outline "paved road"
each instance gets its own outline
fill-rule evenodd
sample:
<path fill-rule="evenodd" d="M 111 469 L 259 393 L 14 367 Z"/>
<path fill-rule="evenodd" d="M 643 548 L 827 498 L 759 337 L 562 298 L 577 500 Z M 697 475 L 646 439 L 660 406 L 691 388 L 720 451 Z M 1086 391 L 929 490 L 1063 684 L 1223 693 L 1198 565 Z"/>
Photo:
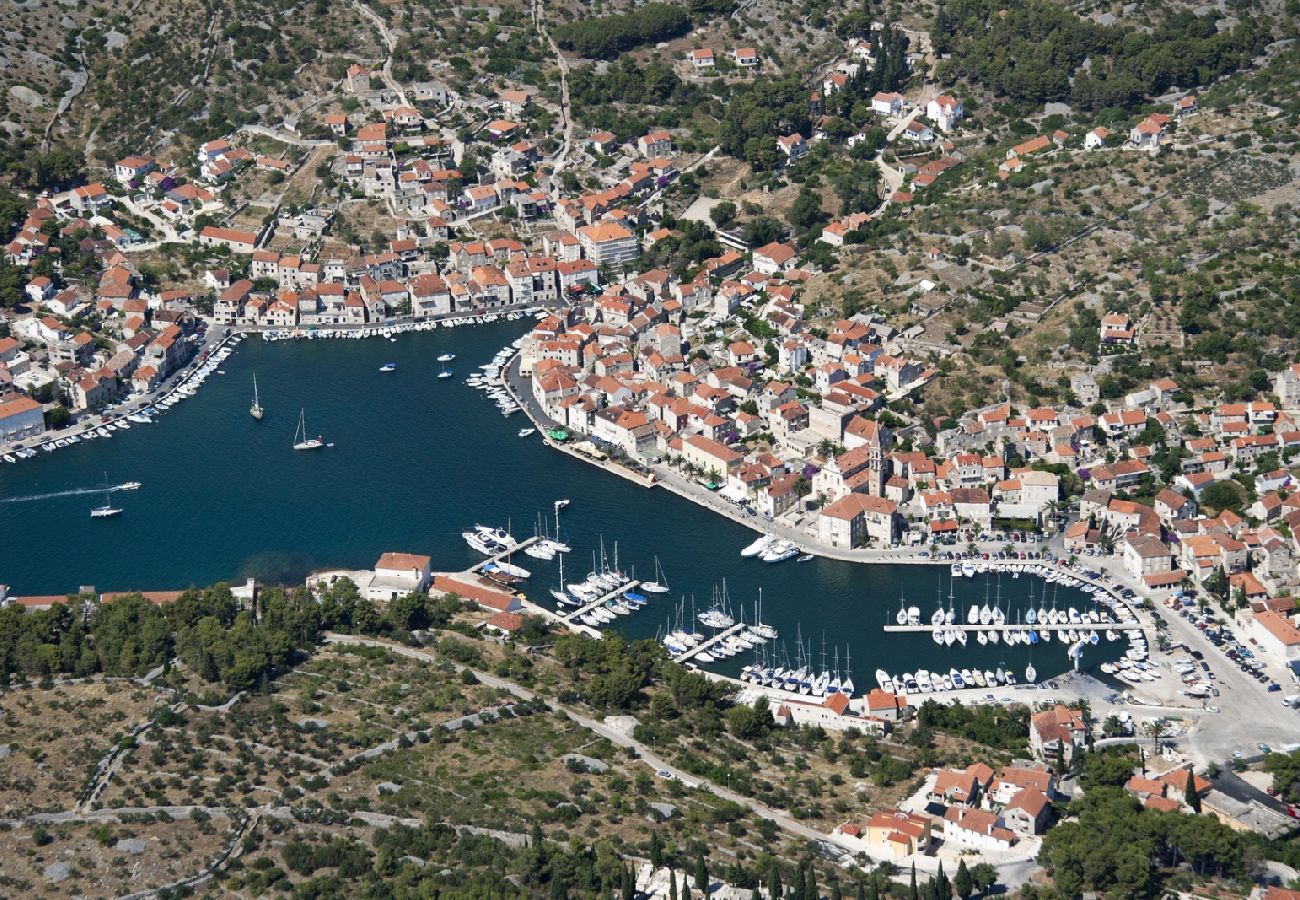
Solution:
<path fill-rule="evenodd" d="M 1209 702 L 1221 711 L 1200 716 L 1198 726 L 1186 736 L 1167 741 L 1187 753 L 1199 767 L 1213 761 L 1222 766 L 1235 750 L 1253 752 L 1257 743 L 1264 742 L 1274 747 L 1300 741 L 1300 715 L 1281 704 L 1285 692 L 1268 693 L 1264 685 L 1247 676 L 1229 660 L 1192 624 L 1164 606 L 1157 606 L 1161 619 L 1167 624 L 1170 639 L 1202 652 L 1215 676 L 1215 685 L 1221 694 Z M 1140 592 L 1142 586 L 1126 574 L 1120 557 L 1084 558 L 1083 565 L 1109 574 L 1116 582 Z M 1133 607 L 1145 625 L 1153 627 L 1153 614 Z M 1153 656 L 1160 656 L 1159 651 L 1153 648 Z"/>
<path fill-rule="evenodd" d="M 336 142 L 328 140 L 305 139 L 291 134 L 287 134 L 283 131 L 260 125 L 246 124 L 239 129 L 239 131 L 266 137 L 288 145 L 303 147 L 336 147 Z"/>

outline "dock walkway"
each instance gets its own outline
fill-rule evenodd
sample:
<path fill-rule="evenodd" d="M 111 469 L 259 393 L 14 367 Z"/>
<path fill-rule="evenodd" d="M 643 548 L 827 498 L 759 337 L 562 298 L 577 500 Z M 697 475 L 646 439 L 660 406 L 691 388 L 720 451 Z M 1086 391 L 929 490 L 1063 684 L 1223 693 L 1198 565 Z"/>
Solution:
<path fill-rule="evenodd" d="M 472 571 L 479 573 L 488 565 L 493 563 L 497 563 L 516 553 L 520 553 L 525 549 L 535 543 L 540 539 L 538 536 L 532 536 L 523 540 L 511 547 L 489 557 L 472 567 Z"/>
<path fill-rule="evenodd" d="M 1011 623 L 998 625 L 991 622 L 987 624 L 972 624 L 955 622 L 951 625 L 913 624 L 902 625 L 894 624 L 884 624 L 884 632 L 925 633 L 952 628 L 973 632 L 984 631 L 1027 631 L 1110 630 L 1121 632 L 1132 630 L 1142 630 L 1138 624 L 1110 623 L 1094 623 L 1088 622 L 1047 624 L 1037 623 L 1032 625 Z"/>
<path fill-rule="evenodd" d="M 721 642 L 726 638 L 748 627 L 747 623 L 738 622 L 728 628 L 682 654 L 675 657 L 675 662 L 684 663 L 690 660 Z"/>
<path fill-rule="evenodd" d="M 580 607 L 568 613 L 561 613 L 561 618 L 570 623 L 574 620 L 580 620 L 581 616 L 588 613 L 597 607 L 629 591 L 633 590 L 640 585 L 641 581 L 631 581 Z"/>

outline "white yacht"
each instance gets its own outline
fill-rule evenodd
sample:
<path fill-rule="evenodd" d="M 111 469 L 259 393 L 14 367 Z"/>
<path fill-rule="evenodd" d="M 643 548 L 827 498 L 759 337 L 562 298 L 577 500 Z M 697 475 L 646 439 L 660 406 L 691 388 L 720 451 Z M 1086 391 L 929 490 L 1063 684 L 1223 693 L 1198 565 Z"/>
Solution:
<path fill-rule="evenodd" d="M 740 551 L 742 557 L 749 558 L 763 554 L 775 543 L 777 539 L 770 535 L 762 535 Z"/>

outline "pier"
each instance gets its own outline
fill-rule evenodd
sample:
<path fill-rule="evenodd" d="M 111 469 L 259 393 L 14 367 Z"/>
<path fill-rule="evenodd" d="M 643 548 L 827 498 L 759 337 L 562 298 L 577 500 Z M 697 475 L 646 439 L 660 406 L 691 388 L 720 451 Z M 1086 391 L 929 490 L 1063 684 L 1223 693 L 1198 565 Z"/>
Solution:
<path fill-rule="evenodd" d="M 570 612 L 560 614 L 562 619 L 571 624 L 583 615 L 613 599 L 629 591 L 633 590 L 640 585 L 641 581 L 631 581 L 584 605 Z"/>
<path fill-rule="evenodd" d="M 726 638 L 748 627 L 745 622 L 737 622 L 728 628 L 687 651 L 673 659 L 679 663 L 688 662 L 696 656 L 721 642 Z"/>
<path fill-rule="evenodd" d="M 1093 623 L 1089 622 L 1046 624 L 1016 624 L 1012 623 L 1000 625 L 991 623 L 985 624 L 954 623 L 950 625 L 914 624 L 905 625 L 887 624 L 883 627 L 885 632 L 920 633 L 930 633 L 938 630 L 957 629 L 973 632 L 984 631 L 1069 631 L 1110 630 L 1121 632 L 1132 630 L 1143 630 L 1138 623 L 1127 624 L 1115 622 Z"/>
<path fill-rule="evenodd" d="M 481 570 L 490 564 L 499 562 L 506 559 L 517 552 L 521 552 L 525 549 L 538 541 L 539 537 L 535 535 L 524 540 L 507 549 L 485 559 L 471 568 L 473 572 L 481 574 Z"/>

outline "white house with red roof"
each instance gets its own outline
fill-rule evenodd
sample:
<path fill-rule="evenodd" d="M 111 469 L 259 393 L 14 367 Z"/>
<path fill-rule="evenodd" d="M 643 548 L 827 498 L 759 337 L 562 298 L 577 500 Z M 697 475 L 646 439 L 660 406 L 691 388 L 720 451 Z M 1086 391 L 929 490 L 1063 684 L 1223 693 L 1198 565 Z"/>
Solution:
<path fill-rule="evenodd" d="M 952 131 L 964 116 L 964 109 L 961 101 L 952 95 L 941 94 L 928 102 L 926 116 L 934 122 L 941 131 L 947 132 Z"/>

